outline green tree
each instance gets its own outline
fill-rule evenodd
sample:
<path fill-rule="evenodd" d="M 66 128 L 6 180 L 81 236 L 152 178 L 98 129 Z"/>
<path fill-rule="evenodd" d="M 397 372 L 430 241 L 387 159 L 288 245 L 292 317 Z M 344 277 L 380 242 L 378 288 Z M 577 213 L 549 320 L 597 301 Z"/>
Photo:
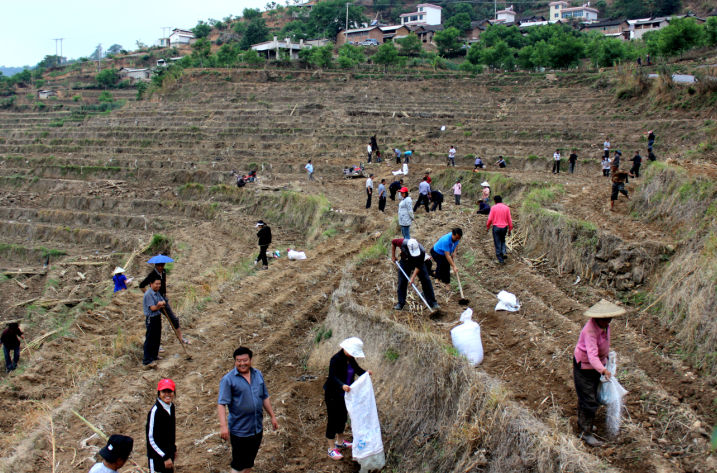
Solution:
<path fill-rule="evenodd" d="M 508 45 L 505 41 L 500 40 L 493 46 L 484 48 L 481 54 L 481 62 L 489 66 L 489 67 L 510 70 L 514 68 L 516 64 L 516 51 Z"/>
<path fill-rule="evenodd" d="M 302 20 L 295 20 L 287 23 L 284 26 L 280 31 L 279 37 L 284 38 L 289 37 L 294 41 L 310 39 L 316 37 L 316 33 L 313 29 L 309 22 Z"/>
<path fill-rule="evenodd" d="M 610 67 L 622 61 L 626 58 L 627 52 L 624 41 L 614 38 L 594 38 L 588 47 L 587 53 L 594 65 L 602 67 Z"/>
<path fill-rule="evenodd" d="M 640 18 L 650 16 L 650 10 L 645 0 L 614 0 L 611 7 L 608 10 L 611 17 Z"/>
<path fill-rule="evenodd" d="M 480 35 L 480 43 L 487 47 L 493 46 L 500 41 L 504 41 L 509 47 L 518 49 L 522 47 L 525 43 L 523 36 L 516 26 L 508 26 L 499 24 L 490 26 Z"/>
<path fill-rule="evenodd" d="M 194 34 L 197 39 L 206 38 L 210 33 L 212 28 L 210 24 L 200 20 L 195 27 L 191 30 Z"/>
<path fill-rule="evenodd" d="M 199 65 L 201 67 L 209 66 L 211 65 L 208 60 L 210 56 L 211 52 L 211 44 L 207 38 L 201 38 L 203 39 L 198 39 L 193 43 L 191 45 L 192 52 L 191 56 L 195 65 Z"/>
<path fill-rule="evenodd" d="M 678 13 L 682 7 L 682 0 L 653 0 L 653 5 L 652 16 L 667 16 Z"/>
<path fill-rule="evenodd" d="M 107 55 L 115 55 L 119 54 L 123 51 L 123 47 L 121 45 L 117 44 L 113 44 L 106 50 Z"/>
<path fill-rule="evenodd" d="M 313 47 L 300 50 L 299 57 L 306 63 L 318 68 L 330 68 L 333 62 L 333 44 L 329 44 L 321 47 Z"/>
<path fill-rule="evenodd" d="M 717 17 L 713 16 L 714 17 L 709 17 L 704 25 L 707 44 L 711 46 L 717 46 Z"/>
<path fill-rule="evenodd" d="M 705 44 L 707 35 L 705 29 L 701 26 L 697 24 L 693 18 L 673 18 L 668 26 L 658 31 L 659 35 L 658 44 L 660 53 L 666 56 L 678 54 L 692 48 Z"/>
<path fill-rule="evenodd" d="M 346 19 L 346 2 L 343 0 L 327 0 L 319 2 L 312 7 L 309 17 L 309 23 L 315 32 L 320 35 L 329 38 L 334 39 L 340 30 L 344 28 Z M 348 25 L 350 29 L 367 21 L 362 12 L 364 7 L 357 5 L 349 4 L 348 11 Z"/>
<path fill-rule="evenodd" d="M 60 66 L 61 62 L 61 57 L 54 55 L 47 55 L 37 64 L 37 68 L 44 69 Z"/>
<path fill-rule="evenodd" d="M 393 41 L 398 44 L 400 48 L 398 53 L 403 56 L 419 56 L 422 51 L 422 45 L 421 41 L 415 33 L 410 33 L 406 36 Z"/>
<path fill-rule="evenodd" d="M 240 52 L 237 44 L 235 43 L 226 43 L 221 46 L 216 55 L 217 56 L 216 61 L 217 65 L 221 67 L 226 67 L 234 65 L 237 61 Z"/>
<path fill-rule="evenodd" d="M 372 57 L 372 61 L 376 64 L 384 65 L 386 71 L 389 66 L 398 64 L 399 60 L 399 55 L 398 51 L 392 42 L 388 42 L 383 44 L 379 47 L 377 51 Z"/>
<path fill-rule="evenodd" d="M 244 20 L 249 21 L 263 17 L 262 16 L 261 11 L 258 9 L 246 8 L 243 11 L 242 16 Z"/>
<path fill-rule="evenodd" d="M 242 62 L 255 66 L 265 63 L 265 59 L 260 55 L 255 50 L 249 49 L 242 54 Z"/>
<path fill-rule="evenodd" d="M 100 87 L 107 88 L 114 88 L 119 81 L 119 75 L 117 70 L 113 69 L 106 69 L 99 72 L 95 77 L 96 84 Z"/>
<path fill-rule="evenodd" d="M 263 18 L 255 18 L 249 22 L 240 43 L 240 49 L 247 50 L 254 44 L 269 40 L 269 31 Z"/>
<path fill-rule="evenodd" d="M 461 41 L 459 39 L 460 35 L 460 31 L 453 27 L 451 27 L 435 33 L 434 40 L 441 56 L 448 57 L 456 56 L 460 52 L 462 45 Z"/>
<path fill-rule="evenodd" d="M 447 19 L 444 23 L 444 26 L 447 28 L 453 27 L 459 30 L 463 34 L 464 34 L 471 30 L 471 16 L 467 13 L 459 13 Z"/>
<path fill-rule="evenodd" d="M 346 43 L 339 48 L 338 53 L 338 63 L 341 68 L 349 69 L 366 61 L 366 59 L 363 48 Z"/>
<path fill-rule="evenodd" d="M 466 61 L 473 65 L 479 65 L 482 61 L 482 51 L 483 49 L 480 43 L 476 42 L 471 45 L 467 52 L 466 57 Z"/>

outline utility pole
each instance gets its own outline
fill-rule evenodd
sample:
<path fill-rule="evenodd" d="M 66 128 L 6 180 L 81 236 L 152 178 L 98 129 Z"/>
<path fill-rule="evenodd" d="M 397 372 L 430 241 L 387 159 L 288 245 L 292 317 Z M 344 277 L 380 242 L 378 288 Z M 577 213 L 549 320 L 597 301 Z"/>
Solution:
<path fill-rule="evenodd" d="M 101 43 L 99 43 L 97 49 L 97 73 L 99 73 L 100 72 L 101 64 L 102 48 Z"/>
<path fill-rule="evenodd" d="M 161 27 L 163 33 L 162 34 L 162 38 L 160 41 L 161 45 L 166 47 L 169 46 L 167 39 L 167 31 L 172 27 Z"/>
<path fill-rule="evenodd" d="M 494 19 L 497 19 L 497 0 L 494 0 Z"/>
<path fill-rule="evenodd" d="M 348 30 L 348 18 L 349 8 L 349 4 L 347 1 L 346 6 L 346 14 L 345 27 L 345 31 Z"/>
<path fill-rule="evenodd" d="M 55 42 L 56 51 L 55 52 L 56 64 L 59 65 L 62 63 L 62 42 L 64 38 L 52 38 Z M 60 49 L 58 57 L 58 41 Z"/>

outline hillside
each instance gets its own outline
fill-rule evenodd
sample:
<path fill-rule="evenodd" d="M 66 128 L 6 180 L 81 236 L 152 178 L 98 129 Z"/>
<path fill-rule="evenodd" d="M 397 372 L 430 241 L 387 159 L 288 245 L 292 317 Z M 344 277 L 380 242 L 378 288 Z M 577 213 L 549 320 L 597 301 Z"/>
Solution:
<path fill-rule="evenodd" d="M 55 100 L 62 106 L 43 111 L 0 111 L 0 255 L 3 320 L 21 319 L 32 347 L 23 353 L 20 368 L 0 380 L 2 428 L 0 471 L 49 471 L 54 444 L 55 472 L 88 471 L 102 442 L 70 409 L 108 433 L 121 432 L 137 438 L 134 460 L 143 465 L 145 420 L 158 379 L 170 376 L 177 384 L 179 472 L 228 471 L 229 449 L 219 438 L 215 407 L 219 380 L 232 366 L 230 354 L 241 343 L 255 350 L 254 366 L 263 371 L 282 428 L 266 433 L 255 472 L 359 471 L 352 461 L 332 462 L 323 451 L 325 419 L 322 388 L 329 359 L 344 336 L 359 335 L 367 345 L 363 366 L 372 370 L 390 471 L 536 471 L 709 472 L 717 468 L 708 437 L 717 422 L 714 307 L 717 161 L 714 108 L 683 109 L 646 98 L 615 101 L 616 73 L 496 74 L 433 77 L 292 70 L 189 70 L 142 102 L 130 90 L 114 92 L 126 105 L 110 112 L 78 117 L 69 93 Z M 426 214 L 420 209 L 411 234 L 427 247 L 456 225 L 465 231 L 457 259 L 465 292 L 481 326 L 486 358 L 474 369 L 451 348 L 450 331 L 461 313 L 456 286 L 435 283 L 441 311 L 432 319 L 413 295 L 406 310 L 394 312 L 396 273 L 386 255 L 391 239 L 401 235 L 395 220 L 396 202 L 389 201 L 385 215 L 364 207 L 364 180 L 344 180 L 343 167 L 364 161 L 366 141 L 375 133 L 385 156 L 391 146 L 415 151 L 407 181 L 413 195 L 426 168 L 447 198 L 442 211 Z M 588 449 L 577 438 L 571 355 L 584 320 L 582 312 L 602 297 L 625 304 L 629 315 L 613 321 L 613 347 L 618 353 L 620 382 L 629 390 L 622 430 L 604 449 Z M 137 278 L 151 270 L 145 259 L 159 251 L 169 252 L 176 262 L 170 270 L 168 291 L 189 339 L 192 360 L 186 360 L 171 331 L 163 333 L 164 357 L 156 370 L 141 370 L 143 327 L 140 290 L 112 294 L 110 277 L 116 264 Z M 646 147 L 644 132 L 655 129 L 657 162 L 628 184 L 632 199 L 609 211 L 609 184 L 600 174 L 599 158 L 606 134 L 625 157 Z M 485 217 L 474 212 L 483 179 L 512 206 L 516 223 L 507 266 L 497 265 Z M 263 272 L 255 267 L 257 218 L 272 225 L 275 249 L 283 254 Z M 576 173 L 550 174 L 551 157 L 556 148 L 579 155 Z M 493 311 L 499 290 L 515 292 L 523 306 L 515 313 Z M 232 172 L 258 169 L 259 181 L 237 190 Z M 449 192 L 457 177 L 463 181 L 463 206 L 454 206 Z M 378 178 L 392 179 L 390 160 L 367 167 Z M 445 154 L 452 144 L 459 150 L 456 168 L 445 168 Z M 286 248 L 306 250 L 306 261 L 287 261 Z M 472 172 L 476 153 L 492 164 L 483 173 Z M 316 167 L 317 182 L 307 182 L 304 165 L 310 157 Z M 509 158 L 506 170 L 492 165 L 499 154 Z M 605 437 L 603 409 L 597 419 L 598 435 Z M 94 100 L 94 91 L 83 91 L 83 100 Z"/>

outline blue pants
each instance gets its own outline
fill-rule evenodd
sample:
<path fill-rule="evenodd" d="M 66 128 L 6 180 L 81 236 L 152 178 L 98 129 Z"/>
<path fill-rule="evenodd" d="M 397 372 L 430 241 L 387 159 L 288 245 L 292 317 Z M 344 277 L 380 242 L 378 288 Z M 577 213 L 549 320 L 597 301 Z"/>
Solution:
<path fill-rule="evenodd" d="M 504 262 L 504 256 L 507 252 L 505 241 L 506 236 L 508 229 L 508 227 L 499 228 L 501 227 L 492 226 L 492 232 L 496 254 L 497 258 L 500 263 Z"/>
<path fill-rule="evenodd" d="M 6 370 L 8 372 L 16 369 L 19 361 L 20 353 L 20 347 L 18 346 L 14 348 L 9 349 L 6 345 L 3 344 L 3 351 L 5 360 Z M 10 352 L 12 349 L 13 355 L 12 360 Z"/>
<path fill-rule="evenodd" d="M 404 239 L 410 239 L 410 225 L 406 226 L 401 226 L 401 232 Z"/>
<path fill-rule="evenodd" d="M 436 303 L 434 292 L 425 264 L 423 264 L 419 269 L 417 276 L 421 283 L 424 297 L 429 305 L 432 306 Z M 405 306 L 408 286 L 408 281 L 401 271 L 402 270 L 397 269 L 398 277 L 398 286 L 397 290 L 398 302 L 401 306 Z M 410 278 L 413 269 L 403 261 L 399 261 L 400 266 L 408 276 Z"/>

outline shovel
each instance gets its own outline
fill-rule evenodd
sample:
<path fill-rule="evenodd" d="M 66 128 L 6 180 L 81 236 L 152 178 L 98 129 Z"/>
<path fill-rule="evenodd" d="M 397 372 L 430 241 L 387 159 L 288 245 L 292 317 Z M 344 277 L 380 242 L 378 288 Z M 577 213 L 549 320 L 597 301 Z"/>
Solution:
<path fill-rule="evenodd" d="M 426 306 L 432 313 L 436 311 L 430 307 L 430 306 L 425 299 L 422 294 L 417 288 L 415 284 L 411 283 L 412 286 L 414 290 Z M 399 269 L 406 279 L 410 282 L 410 279 L 400 265 L 398 261 L 395 261 L 395 263 Z"/>
<path fill-rule="evenodd" d="M 465 306 L 469 304 L 470 300 L 465 298 L 464 295 L 461 282 L 460 279 L 459 274 L 456 270 L 455 274 L 457 279 L 461 298 L 459 300 L 459 305 Z"/>
<path fill-rule="evenodd" d="M 180 337 L 169 316 L 164 308 L 161 308 L 160 310 L 167 320 L 174 333 L 183 349 L 187 360 L 192 360 L 191 356 L 188 352 L 183 341 Z"/>

